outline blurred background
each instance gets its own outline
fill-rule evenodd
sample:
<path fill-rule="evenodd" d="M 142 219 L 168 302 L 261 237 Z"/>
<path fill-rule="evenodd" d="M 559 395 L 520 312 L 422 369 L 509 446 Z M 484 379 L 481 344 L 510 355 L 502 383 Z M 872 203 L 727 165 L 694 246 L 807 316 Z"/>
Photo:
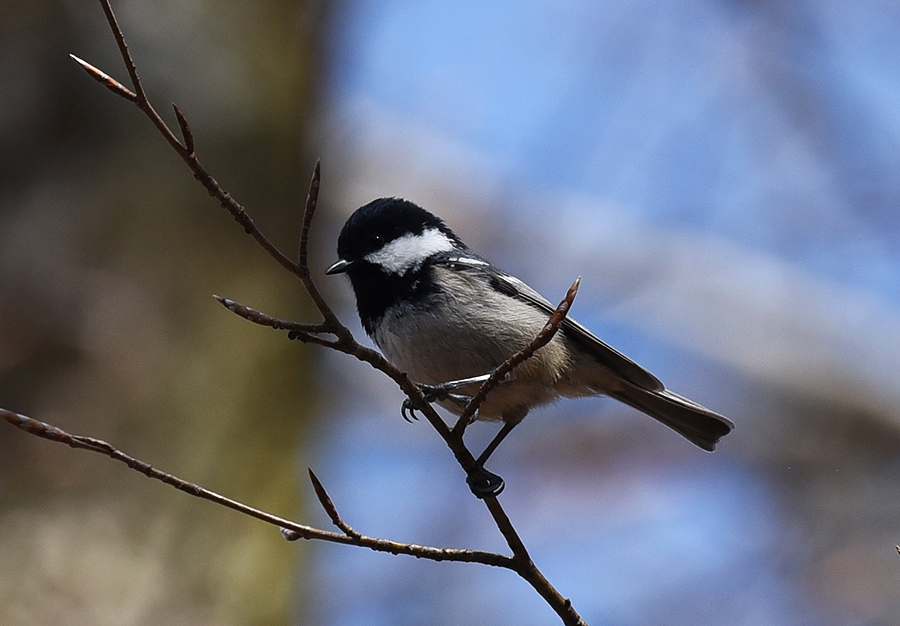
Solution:
<path fill-rule="evenodd" d="M 115 6 L 146 87 L 164 117 L 175 101 L 191 121 L 200 159 L 285 251 L 295 251 L 302 203 L 315 158 L 322 157 L 321 206 L 313 232 L 314 272 L 333 262 L 335 236 L 351 210 L 377 196 L 404 196 L 442 216 L 469 245 L 557 301 L 577 274 L 584 278 L 572 315 L 679 392 L 732 418 L 737 427 L 710 456 L 645 417 L 606 399 L 567 401 L 532 413 L 491 459 L 508 484 L 501 500 L 544 573 L 591 624 L 885 625 L 899 622 L 900 353 L 900 8 L 890 2 L 587 2 L 243 2 L 116 2 Z M 293 343 L 229 314 L 209 296 L 217 292 L 283 318 L 317 319 L 295 281 L 264 256 L 204 191 L 137 110 L 91 81 L 67 56 L 72 52 L 122 80 L 126 76 L 98 4 L 5 1 L 0 11 L 0 406 L 103 439 L 157 467 L 277 514 L 328 528 L 304 475 L 313 467 L 348 522 L 363 533 L 430 545 L 507 550 L 442 443 L 425 423 L 400 420 L 400 391 L 356 360 Z M 0 624 L 24 624 L 549 624 L 558 620 L 528 585 L 508 572 L 472 565 L 431 563 L 327 544 L 286 544 L 273 528 L 153 483 L 108 460 L 0 427 Z M 360 337 L 348 283 L 323 276 L 318 283 Z M 475 425 L 468 432 L 475 450 L 494 434 L 494 425 Z"/>

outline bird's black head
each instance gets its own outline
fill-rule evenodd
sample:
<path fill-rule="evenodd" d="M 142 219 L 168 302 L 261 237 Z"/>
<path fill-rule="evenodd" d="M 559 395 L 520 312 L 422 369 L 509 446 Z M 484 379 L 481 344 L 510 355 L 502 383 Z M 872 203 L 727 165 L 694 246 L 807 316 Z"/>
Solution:
<path fill-rule="evenodd" d="M 414 299 L 430 287 L 428 271 L 423 267 L 432 256 L 456 250 L 465 250 L 466 246 L 439 218 L 411 202 L 396 198 L 379 198 L 357 209 L 346 222 L 338 238 L 338 261 L 327 270 L 328 274 L 347 272 L 353 286 L 361 319 L 367 331 L 371 331 L 372 324 L 391 306 L 401 301 Z"/>
<path fill-rule="evenodd" d="M 402 274 L 418 268 L 432 254 L 466 247 L 441 219 L 411 202 L 396 198 L 379 198 L 356 210 L 346 222 L 338 238 L 338 254 L 340 261 L 329 269 L 329 274 L 348 270 L 355 264 L 367 263 L 381 267 L 387 273 Z"/>

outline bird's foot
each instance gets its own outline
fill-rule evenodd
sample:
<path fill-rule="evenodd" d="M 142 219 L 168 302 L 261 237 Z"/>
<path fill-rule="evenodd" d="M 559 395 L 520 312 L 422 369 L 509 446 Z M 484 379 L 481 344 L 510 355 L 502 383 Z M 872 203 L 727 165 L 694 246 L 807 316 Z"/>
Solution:
<path fill-rule="evenodd" d="M 425 396 L 426 401 L 430 404 L 439 401 L 448 400 L 464 408 L 471 398 L 469 396 L 447 392 L 428 385 L 418 385 Z M 418 419 L 416 413 L 417 409 L 409 398 L 406 398 L 401 405 L 401 414 L 406 421 L 410 422 Z"/>
<path fill-rule="evenodd" d="M 425 396 L 426 401 L 430 404 L 439 401 L 450 401 L 459 406 L 464 408 L 472 398 L 468 395 L 455 393 L 452 391 L 471 384 L 482 382 L 487 379 L 486 375 L 431 385 L 419 383 L 415 383 Z M 401 408 L 401 414 L 406 421 L 410 422 L 418 419 L 415 408 L 411 400 L 408 398 L 403 401 Z"/>
<path fill-rule="evenodd" d="M 466 480 L 472 492 L 477 498 L 482 499 L 499 496 L 505 486 L 504 480 L 499 476 L 479 466 L 477 470 L 468 476 Z"/>

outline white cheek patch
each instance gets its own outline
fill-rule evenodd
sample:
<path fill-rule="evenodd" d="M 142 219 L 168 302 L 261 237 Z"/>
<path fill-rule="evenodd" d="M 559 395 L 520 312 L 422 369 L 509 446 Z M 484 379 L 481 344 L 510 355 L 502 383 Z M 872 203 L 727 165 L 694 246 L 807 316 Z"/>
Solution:
<path fill-rule="evenodd" d="M 430 228 L 417 235 L 407 234 L 388 243 L 380 249 L 365 256 L 365 260 L 383 268 L 386 272 L 401 275 L 419 267 L 427 259 L 434 254 L 453 250 L 455 246 L 453 242 L 447 235 L 436 229 Z"/>

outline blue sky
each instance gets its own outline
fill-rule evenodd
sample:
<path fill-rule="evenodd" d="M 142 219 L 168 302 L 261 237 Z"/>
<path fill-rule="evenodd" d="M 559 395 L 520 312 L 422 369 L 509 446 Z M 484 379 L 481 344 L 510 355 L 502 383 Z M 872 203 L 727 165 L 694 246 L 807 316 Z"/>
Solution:
<path fill-rule="evenodd" d="M 765 421 L 776 390 L 829 403 L 858 401 L 896 422 L 900 329 L 900 97 L 900 9 L 888 3 L 587 2 L 448 3 L 371 0 L 349 4 L 337 20 L 332 41 L 333 71 L 324 142 L 327 156 L 342 163 L 346 212 L 378 195 L 404 195 L 443 216 L 470 245 L 554 298 L 578 273 L 586 276 L 574 316 L 677 389 L 733 417 L 739 426 L 717 455 L 693 457 L 672 439 L 658 444 L 640 418 L 604 401 L 569 402 L 532 414 L 495 460 L 510 484 L 506 502 L 519 513 L 535 549 L 591 623 L 830 624 L 829 609 L 806 592 L 802 542 L 791 544 L 791 516 L 770 473 L 787 469 L 765 453 L 767 439 L 792 439 Z M 398 423 L 399 397 L 383 381 L 353 372 L 353 380 L 384 400 L 337 406 L 346 428 L 326 437 L 331 470 L 359 508 L 355 518 L 382 531 L 468 545 L 486 526 L 468 496 L 447 486 L 455 471 L 428 430 Z M 435 573 L 413 564 L 383 582 L 384 573 L 406 565 L 343 552 L 341 561 L 327 561 L 323 589 L 335 590 L 347 571 L 358 572 L 361 584 L 386 585 L 381 595 L 332 594 L 333 624 L 397 624 L 411 610 L 410 623 L 454 623 L 454 593 L 508 623 L 549 623 L 525 585 L 486 571 Z M 573 450 L 566 431 L 581 428 L 593 433 L 640 429 L 602 468 Z M 581 468 L 570 481 L 535 470 L 534 449 Z M 617 498 L 617 485 L 626 485 L 645 497 Z M 556 498 L 555 508 L 528 508 L 537 501 Z M 548 538 L 546 530 L 563 520 L 570 524 Z M 506 601 L 498 610 L 489 595 L 498 591 Z M 696 590 L 696 603 L 678 601 Z"/>

